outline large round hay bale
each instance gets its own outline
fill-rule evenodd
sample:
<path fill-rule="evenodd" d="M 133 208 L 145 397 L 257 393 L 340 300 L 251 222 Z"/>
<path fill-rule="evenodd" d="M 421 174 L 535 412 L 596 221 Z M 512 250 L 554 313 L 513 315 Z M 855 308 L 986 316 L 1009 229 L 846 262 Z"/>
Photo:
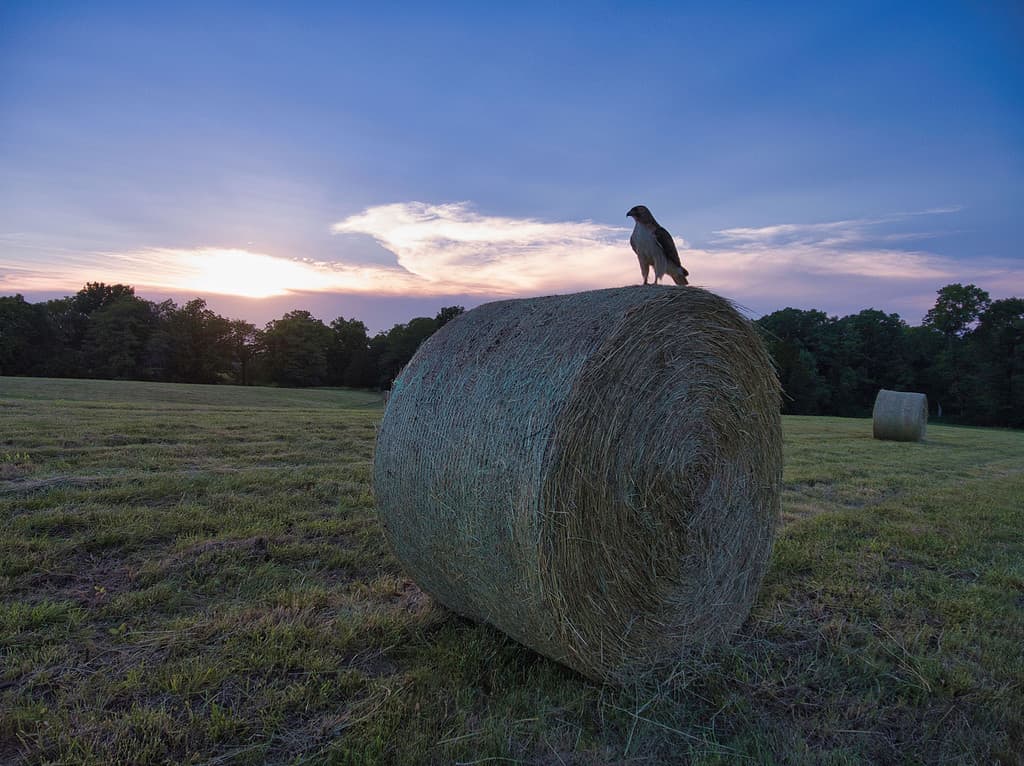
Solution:
<path fill-rule="evenodd" d="M 396 381 L 378 437 L 374 480 L 379 512 L 393 550 L 415 581 L 442 603 L 465 616 L 494 625 L 523 644 L 597 679 L 626 682 L 673 664 L 689 649 L 726 639 L 746 618 L 767 565 L 778 517 L 782 465 L 779 386 L 756 329 L 723 298 L 697 288 L 638 286 L 483 305 L 446 325 L 423 345 Z"/>
<path fill-rule="evenodd" d="M 877 395 L 873 410 L 873 434 L 876 439 L 903 441 L 921 441 L 925 438 L 928 415 L 927 397 L 924 393 L 900 392 L 881 389 Z"/>

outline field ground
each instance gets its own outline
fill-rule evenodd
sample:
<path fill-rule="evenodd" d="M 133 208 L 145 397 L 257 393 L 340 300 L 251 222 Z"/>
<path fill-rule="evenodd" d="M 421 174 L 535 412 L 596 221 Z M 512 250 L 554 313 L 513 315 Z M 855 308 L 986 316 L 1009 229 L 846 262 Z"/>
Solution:
<path fill-rule="evenodd" d="M 1024 741 L 1024 432 L 932 426 L 925 445 L 874 442 L 868 420 L 787 417 L 784 522 L 768 575 L 751 617 L 729 647 L 692 659 L 664 689 L 602 689 L 489 629 L 456 617 L 419 592 L 391 557 L 374 516 L 370 484 L 374 432 L 381 413 L 379 398 L 366 393 L 0 378 L 0 763 L 520 763 L 537 764 L 690 763 L 1018 763 Z"/>

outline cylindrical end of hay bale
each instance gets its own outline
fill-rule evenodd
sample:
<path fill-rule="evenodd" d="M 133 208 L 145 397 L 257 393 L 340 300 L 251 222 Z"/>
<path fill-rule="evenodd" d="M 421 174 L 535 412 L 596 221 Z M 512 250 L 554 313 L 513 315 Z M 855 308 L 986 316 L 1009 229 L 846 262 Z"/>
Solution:
<path fill-rule="evenodd" d="M 746 618 L 766 568 L 778 516 L 782 465 L 779 386 L 757 331 L 725 299 L 698 288 L 637 287 L 486 304 L 450 322 L 423 345 L 396 381 L 378 436 L 374 481 L 379 513 L 395 554 L 420 586 L 454 611 L 494 625 L 522 643 L 595 679 L 626 682 L 674 664 L 690 649 L 726 639 Z"/>
<path fill-rule="evenodd" d="M 875 439 L 901 441 L 922 441 L 926 435 L 928 412 L 927 396 L 923 393 L 899 392 L 881 389 L 877 395 L 873 410 L 873 435 Z"/>

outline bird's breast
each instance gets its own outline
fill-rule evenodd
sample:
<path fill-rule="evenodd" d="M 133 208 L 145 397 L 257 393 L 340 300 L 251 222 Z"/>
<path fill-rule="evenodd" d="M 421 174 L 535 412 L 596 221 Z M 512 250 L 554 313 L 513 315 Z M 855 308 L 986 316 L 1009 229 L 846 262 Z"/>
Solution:
<path fill-rule="evenodd" d="M 661 255 L 661 249 L 654 234 L 646 227 L 642 224 L 637 222 L 631 235 L 630 243 L 635 252 L 639 255 L 652 258 L 657 254 Z"/>

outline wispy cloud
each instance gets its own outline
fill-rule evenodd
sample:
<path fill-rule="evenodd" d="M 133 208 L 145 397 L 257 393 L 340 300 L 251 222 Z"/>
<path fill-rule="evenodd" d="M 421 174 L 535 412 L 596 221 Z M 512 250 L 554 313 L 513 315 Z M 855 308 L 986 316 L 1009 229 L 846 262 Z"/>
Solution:
<path fill-rule="evenodd" d="M 369 236 L 394 255 L 394 264 L 386 265 L 290 257 L 234 248 L 154 248 L 112 253 L 37 252 L 22 238 L 0 240 L 0 290 L 42 290 L 78 286 L 89 280 L 118 281 L 169 291 L 267 297 L 306 292 L 404 296 L 524 296 L 638 283 L 639 270 L 628 243 L 629 229 L 587 221 L 556 221 L 481 214 L 468 203 L 435 204 L 407 202 L 371 207 L 331 225 L 342 251 L 348 236 Z M 1024 265 L 1016 261 L 971 259 L 964 261 L 927 250 L 926 241 L 949 232 L 949 227 L 927 225 L 931 217 L 952 215 L 958 208 L 939 208 L 879 217 L 726 228 L 694 246 L 677 237 L 680 253 L 693 281 L 748 305 L 768 309 L 797 304 L 841 312 L 871 305 L 903 311 L 929 308 L 937 288 L 951 281 L 970 281 L 1018 293 L 1024 292 Z"/>
<path fill-rule="evenodd" d="M 330 292 L 399 295 L 452 295 L 514 296 L 630 283 L 635 270 L 628 242 L 628 229 L 581 221 L 556 222 L 477 214 L 468 203 L 432 204 L 413 202 L 372 207 L 331 226 L 338 235 L 368 235 L 396 256 L 393 266 L 283 257 L 239 248 L 148 248 L 127 252 L 95 252 L 83 254 L 51 253 L 47 269 L 37 268 L 38 253 L 0 260 L 0 289 L 7 283 L 23 290 L 42 290 L 79 285 L 87 281 L 117 281 L 173 291 L 193 291 L 265 298 L 294 292 Z M 27 250 L 32 246 L 23 242 L 20 247 L 4 247 L 7 251 Z"/>
<path fill-rule="evenodd" d="M 959 212 L 958 206 L 892 214 L 886 216 L 811 223 L 786 223 L 755 227 L 735 227 L 716 231 L 711 241 L 713 245 L 721 247 L 738 247 L 744 249 L 790 247 L 805 245 L 821 248 L 860 248 L 872 243 L 904 241 L 920 241 L 950 234 L 949 229 L 935 230 L 893 231 L 892 229 L 920 217 L 945 215 Z"/>
<path fill-rule="evenodd" d="M 478 214 L 468 203 L 440 205 L 412 202 L 373 207 L 333 225 L 335 233 L 368 235 L 394 254 L 400 267 L 424 281 L 420 289 L 444 288 L 471 293 L 523 295 L 633 283 L 640 274 L 628 245 L 629 229 L 582 221 L 554 222 Z M 1018 264 L 973 261 L 970 266 L 919 247 L 921 243 L 944 232 L 921 230 L 921 219 L 958 212 L 957 206 L 868 218 L 722 229 L 701 246 L 693 246 L 677 236 L 680 252 L 695 282 L 751 302 L 760 295 L 779 302 L 847 289 L 858 290 L 870 300 L 882 287 L 905 294 L 917 283 L 932 284 L 967 278 L 966 271 L 979 276 L 1010 273 L 1024 285 L 1024 273 Z M 914 221 L 917 231 L 899 231 L 900 227 Z"/>
<path fill-rule="evenodd" d="M 517 295 L 547 291 L 577 289 L 629 282 L 632 271 L 628 247 L 628 229 L 583 221 L 542 221 L 538 219 L 480 215 L 467 202 L 436 205 L 419 202 L 375 206 L 333 225 L 336 234 L 367 234 L 395 255 L 399 266 L 422 281 L 422 290 Z"/>
<path fill-rule="evenodd" d="M 122 282 L 137 286 L 177 292 L 221 294 L 258 298 L 278 296 L 296 292 L 371 292 L 379 294 L 400 294 L 414 292 L 419 281 L 400 268 L 387 268 L 282 257 L 243 249 L 205 247 L 192 249 L 149 248 L 126 252 L 61 253 L 52 255 L 44 267 L 40 267 L 38 254 L 27 257 L 5 257 L 0 263 L 0 290 L 45 291 L 77 287 L 88 281 Z"/>
<path fill-rule="evenodd" d="M 883 232 L 878 228 L 922 213 L 815 223 L 789 223 L 755 227 L 737 227 L 717 231 L 704 253 L 710 257 L 727 260 L 734 265 L 757 265 L 763 276 L 765 270 L 796 278 L 809 274 L 860 276 L 882 280 L 905 279 L 942 279 L 954 276 L 958 270 L 956 260 L 918 249 L 895 248 L 890 245 L 896 242 L 913 242 L 938 236 L 939 232 Z"/>
<path fill-rule="evenodd" d="M 881 308 L 896 307 L 908 314 L 908 307 L 924 312 L 934 301 L 934 290 L 952 281 L 973 282 L 1015 292 L 1024 291 L 1024 265 L 1005 259 L 980 258 L 960 259 L 927 250 L 922 243 L 953 233 L 946 225 L 929 230 L 920 225 L 929 217 L 950 215 L 961 210 L 957 206 L 873 217 L 811 223 L 785 223 L 754 227 L 735 227 L 717 231 L 707 244 L 688 253 L 698 263 L 705 280 L 722 290 L 761 305 L 812 305 L 834 311 L 873 306 Z M 898 230 L 913 225 L 914 230 Z"/>

